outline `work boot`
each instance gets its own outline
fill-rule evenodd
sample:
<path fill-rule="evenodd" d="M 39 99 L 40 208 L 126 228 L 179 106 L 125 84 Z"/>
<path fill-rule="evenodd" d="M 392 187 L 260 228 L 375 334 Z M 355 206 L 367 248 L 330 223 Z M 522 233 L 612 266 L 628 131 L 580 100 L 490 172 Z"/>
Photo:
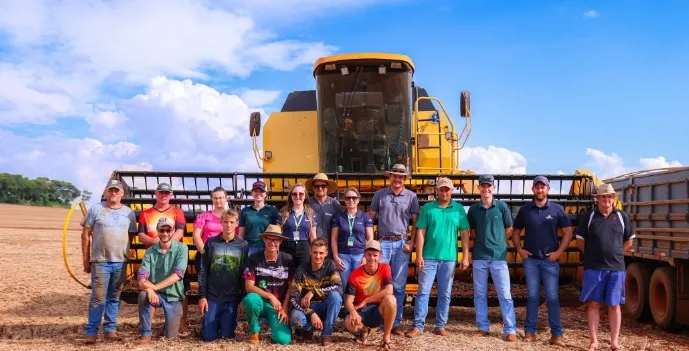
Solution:
<path fill-rule="evenodd" d="M 321 337 L 321 345 L 326 347 L 331 345 L 333 344 L 332 337 L 330 336 L 325 336 Z"/>
<path fill-rule="evenodd" d="M 475 333 L 474 334 L 475 337 L 486 337 L 490 335 L 490 333 L 488 332 L 479 330 Z"/>
<path fill-rule="evenodd" d="M 120 341 L 124 339 L 118 335 L 116 332 L 106 332 L 104 335 L 104 339 L 108 341 Z"/>
<path fill-rule="evenodd" d="M 141 336 L 138 343 L 140 345 L 147 345 L 151 344 L 152 339 L 151 336 Z"/>
<path fill-rule="evenodd" d="M 447 336 L 449 333 L 443 328 L 439 329 L 435 329 L 434 333 L 440 336 Z"/>
<path fill-rule="evenodd" d="M 532 342 L 536 341 L 536 337 L 535 335 L 530 333 L 526 333 L 524 339 L 525 342 Z"/>
<path fill-rule="evenodd" d="M 405 334 L 401 327 L 399 326 L 395 327 L 393 327 L 390 334 L 400 336 L 404 336 Z"/>
<path fill-rule="evenodd" d="M 252 344 L 258 344 L 259 342 L 259 334 L 257 333 L 250 333 L 248 340 L 249 343 Z"/>
<path fill-rule="evenodd" d="M 408 331 L 408 332 L 404 335 L 409 338 L 413 338 L 421 335 L 422 333 L 423 332 L 416 328 L 412 328 L 412 329 Z"/>
<path fill-rule="evenodd" d="M 564 341 L 564 338 L 560 336 L 554 336 L 549 340 L 549 344 L 562 347 L 565 347 L 566 345 Z"/>
<path fill-rule="evenodd" d="M 97 336 L 86 336 L 84 342 L 88 345 L 96 344 L 97 340 Z"/>
<path fill-rule="evenodd" d="M 515 342 L 519 340 L 515 334 L 508 334 L 506 338 L 505 337 L 505 341 L 510 342 Z"/>

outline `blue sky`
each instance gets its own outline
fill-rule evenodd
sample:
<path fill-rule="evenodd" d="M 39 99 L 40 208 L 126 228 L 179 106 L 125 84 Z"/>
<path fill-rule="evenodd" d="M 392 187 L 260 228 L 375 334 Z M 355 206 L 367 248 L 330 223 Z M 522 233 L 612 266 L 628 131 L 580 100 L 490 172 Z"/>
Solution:
<path fill-rule="evenodd" d="M 0 158 L 0 171 L 66 178 L 85 188 L 100 184 L 113 168 L 148 169 L 230 169 L 246 167 L 253 163 L 245 134 L 247 112 L 260 107 L 265 113 L 279 108 L 290 91 L 313 89 L 312 62 L 321 54 L 370 51 L 396 52 L 409 55 L 417 66 L 415 81 L 441 99 L 459 124 L 458 102 L 460 90 L 472 91 L 473 127 L 466 166 L 478 171 L 539 173 L 572 172 L 577 168 L 589 168 L 606 176 L 646 167 L 689 163 L 689 143 L 686 139 L 689 83 L 689 3 L 681 1 L 503 1 L 453 1 L 365 0 L 352 7 L 337 1 L 322 4 L 314 0 L 283 1 L 277 8 L 268 1 L 213 1 L 212 6 L 186 0 L 156 1 L 133 1 L 121 6 L 106 2 L 86 9 L 82 3 L 71 1 L 33 0 L 24 2 L 1 2 L 7 17 L 0 16 L 0 76 L 6 84 L 0 91 L 0 141 L 0 145 L 10 153 Z M 161 132 L 159 124 L 175 124 L 168 133 Z"/>

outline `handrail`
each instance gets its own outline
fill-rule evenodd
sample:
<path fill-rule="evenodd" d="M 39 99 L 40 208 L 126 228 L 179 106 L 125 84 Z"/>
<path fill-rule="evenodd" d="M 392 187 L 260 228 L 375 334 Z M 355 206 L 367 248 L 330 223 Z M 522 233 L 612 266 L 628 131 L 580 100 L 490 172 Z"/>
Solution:
<path fill-rule="evenodd" d="M 453 137 L 456 135 L 456 129 L 454 123 L 450 117 L 442 102 L 439 98 L 433 97 L 417 97 L 414 103 L 414 115 L 416 116 L 415 125 L 415 136 L 419 136 L 418 127 L 418 106 L 420 101 L 423 100 L 437 101 L 441 108 L 445 119 L 447 120 L 450 127 L 450 132 Z M 450 149 L 451 155 L 450 159 L 451 165 L 451 172 L 453 173 L 458 170 L 456 155 L 457 150 L 455 146 L 451 145 Z M 417 170 L 419 167 L 419 163 L 418 146 L 417 149 Z M 448 169 L 446 168 L 442 168 L 440 163 L 438 169 Z M 453 144 L 459 140 L 452 139 Z M 433 133 L 433 135 L 443 134 L 441 133 Z M 442 149 L 442 144 L 438 146 Z M 442 163 L 442 159 L 440 162 Z"/>

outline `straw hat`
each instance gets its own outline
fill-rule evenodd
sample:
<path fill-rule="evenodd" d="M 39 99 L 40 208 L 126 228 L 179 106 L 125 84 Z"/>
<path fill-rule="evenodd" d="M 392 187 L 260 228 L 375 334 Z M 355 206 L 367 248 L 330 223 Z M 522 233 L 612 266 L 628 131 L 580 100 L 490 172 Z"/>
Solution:
<path fill-rule="evenodd" d="M 615 195 L 617 194 L 615 190 L 612 185 L 608 184 L 602 184 L 598 186 L 593 194 L 594 196 L 611 195 Z"/>
<path fill-rule="evenodd" d="M 290 239 L 284 235 L 283 236 L 281 227 L 279 225 L 271 224 L 269 224 L 263 233 L 259 234 L 260 239 L 261 238 L 268 237 L 277 237 L 283 239 Z"/>
<path fill-rule="evenodd" d="M 405 176 L 409 176 L 409 172 L 407 170 L 405 165 L 401 164 L 396 164 L 392 167 L 392 171 L 385 171 L 385 176 L 388 177 L 392 174 L 400 175 Z"/>
<path fill-rule="evenodd" d="M 323 173 L 318 173 L 311 179 L 307 180 L 305 184 L 306 190 L 310 193 L 315 193 L 313 186 L 313 183 L 317 181 L 321 181 L 327 183 L 328 189 L 327 193 L 332 193 L 336 191 L 337 189 L 337 183 L 334 181 L 329 179 L 327 175 Z"/>

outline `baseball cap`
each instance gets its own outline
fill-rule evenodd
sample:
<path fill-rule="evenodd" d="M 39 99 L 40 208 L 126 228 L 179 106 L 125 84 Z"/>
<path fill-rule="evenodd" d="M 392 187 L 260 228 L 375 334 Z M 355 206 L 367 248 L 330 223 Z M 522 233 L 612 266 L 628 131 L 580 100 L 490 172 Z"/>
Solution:
<path fill-rule="evenodd" d="M 491 184 L 491 186 L 494 182 L 494 177 L 491 175 L 481 175 L 479 178 L 479 185 L 482 184 Z"/>
<path fill-rule="evenodd" d="M 374 240 L 371 240 L 367 241 L 365 246 L 365 250 L 373 249 L 379 251 L 381 251 L 381 246 L 379 241 Z"/>
<path fill-rule="evenodd" d="M 541 175 L 534 177 L 533 184 L 535 185 L 539 182 L 543 183 L 545 185 L 549 186 L 549 181 L 547 177 Z"/>
<path fill-rule="evenodd" d="M 113 180 L 109 180 L 107 184 L 107 189 L 113 188 L 117 188 L 123 190 L 123 185 L 120 181 L 116 179 L 111 179 Z"/>
<path fill-rule="evenodd" d="M 156 228 L 158 229 L 164 226 L 168 226 L 172 228 L 174 227 L 174 221 L 168 217 L 162 217 L 158 220 Z"/>
<path fill-rule="evenodd" d="M 265 191 L 266 191 L 266 185 L 264 182 L 260 181 L 257 181 L 253 183 L 252 187 L 252 191 L 258 189 Z"/>
<path fill-rule="evenodd" d="M 156 189 L 157 191 L 168 192 L 172 192 L 172 188 L 170 184 L 165 182 L 163 182 L 159 184 Z"/>
<path fill-rule="evenodd" d="M 452 182 L 449 178 L 443 177 L 444 178 L 439 178 L 436 182 L 436 188 L 446 187 L 452 189 L 454 188 L 454 184 Z"/>

